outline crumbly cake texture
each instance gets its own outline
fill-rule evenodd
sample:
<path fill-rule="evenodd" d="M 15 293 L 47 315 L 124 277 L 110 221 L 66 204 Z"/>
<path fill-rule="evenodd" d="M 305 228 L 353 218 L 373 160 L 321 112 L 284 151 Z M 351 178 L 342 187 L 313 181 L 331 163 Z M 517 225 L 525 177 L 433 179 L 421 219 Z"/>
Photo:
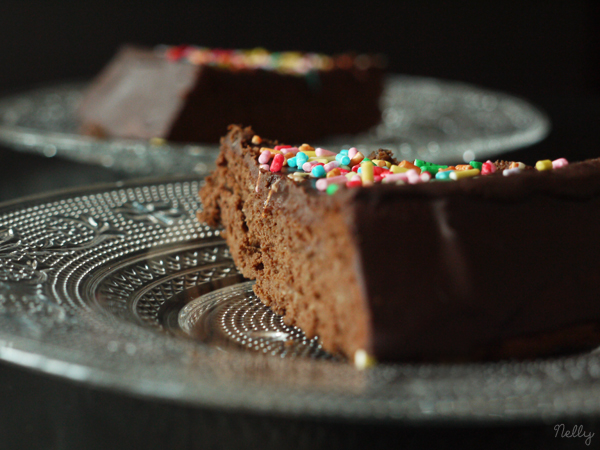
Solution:
<path fill-rule="evenodd" d="M 185 46 L 150 49 L 127 46 L 120 51 L 91 84 L 82 101 L 78 111 L 84 133 L 105 137 L 149 139 L 158 138 L 181 142 L 217 142 L 230 123 L 253 123 L 256 130 L 266 135 L 275 132 L 284 139 L 315 139 L 334 134 L 354 134 L 366 130 L 380 122 L 379 98 L 383 88 L 383 60 L 377 56 L 344 54 L 333 57 L 319 54 L 291 52 L 273 53 L 263 49 L 245 50 L 222 50 Z"/>
<path fill-rule="evenodd" d="M 385 177 L 372 173 L 373 182 L 354 188 L 350 166 L 340 165 L 330 170 L 349 168 L 346 182 L 331 183 L 336 189 L 316 185 L 327 176 L 297 175 L 305 170 L 288 165 L 271 171 L 282 146 L 257 136 L 251 129 L 232 126 L 222 142 L 215 172 L 209 176 L 200 192 L 203 208 L 198 218 L 212 225 L 223 225 L 234 260 L 246 278 L 256 279 L 255 293 L 288 323 L 301 327 L 310 338 L 318 334 L 326 351 L 352 356 L 365 353 L 381 361 L 455 361 L 534 357 L 590 348 L 600 342 L 598 290 L 600 286 L 598 251 L 600 244 L 600 159 L 576 163 L 541 161 L 534 168 L 515 162 L 476 163 L 448 170 L 416 160 L 419 182 L 413 177 L 417 170 L 402 165 L 384 150 L 361 162 L 362 178 L 369 179 L 369 164 L 389 172 Z M 468 176 L 436 177 L 441 172 L 472 172 Z M 268 164 L 258 161 L 267 149 L 274 150 Z M 296 159 L 302 153 L 292 147 Z"/>

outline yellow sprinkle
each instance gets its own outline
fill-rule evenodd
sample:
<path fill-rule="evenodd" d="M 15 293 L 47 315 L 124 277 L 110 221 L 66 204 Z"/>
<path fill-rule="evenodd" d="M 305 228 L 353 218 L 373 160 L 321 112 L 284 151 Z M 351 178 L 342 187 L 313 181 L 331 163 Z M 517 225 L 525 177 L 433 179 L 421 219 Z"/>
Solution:
<path fill-rule="evenodd" d="M 335 160 L 335 156 L 331 157 L 317 156 L 311 156 L 308 161 L 313 161 L 320 162 L 324 164 L 326 164 L 331 161 Z"/>
<path fill-rule="evenodd" d="M 149 141 L 152 146 L 161 146 L 166 144 L 167 142 L 165 139 L 157 137 L 153 137 L 155 138 L 151 138 Z"/>
<path fill-rule="evenodd" d="M 373 184 L 374 180 L 374 165 L 369 161 L 365 162 L 361 162 L 361 177 L 363 186 L 368 186 Z"/>
<path fill-rule="evenodd" d="M 404 173 L 408 171 L 409 169 L 405 167 L 400 167 L 396 165 L 391 165 L 390 170 L 393 173 Z"/>
<path fill-rule="evenodd" d="M 303 153 L 305 153 L 309 158 L 311 157 L 315 157 L 317 156 L 315 151 L 303 151 Z"/>
<path fill-rule="evenodd" d="M 350 181 L 353 176 L 357 174 L 356 173 L 352 171 L 351 171 L 346 174 L 345 173 L 346 178 Z"/>
<path fill-rule="evenodd" d="M 306 154 L 307 150 L 309 152 L 314 152 L 315 150 L 316 149 L 308 144 L 304 143 L 299 147 L 299 151 L 305 152 Z"/>
<path fill-rule="evenodd" d="M 449 176 L 452 180 L 456 180 L 477 176 L 481 173 L 479 169 L 472 169 L 470 170 L 462 170 L 452 171 Z"/>
<path fill-rule="evenodd" d="M 392 164 L 391 162 L 387 161 L 385 161 L 386 166 L 388 169 L 391 168 Z"/>
<path fill-rule="evenodd" d="M 265 151 L 268 151 L 272 153 L 276 151 L 275 150 L 270 148 L 265 147 L 261 147 L 260 150 L 261 153 Z"/>
<path fill-rule="evenodd" d="M 256 145 L 260 144 L 262 142 L 262 138 L 258 135 L 254 135 L 251 142 Z"/>
<path fill-rule="evenodd" d="M 270 151 L 272 155 L 281 154 L 282 152 L 277 150 L 271 149 Z"/>
<path fill-rule="evenodd" d="M 310 175 L 309 173 L 299 172 L 293 172 L 295 173 L 288 174 L 288 178 L 292 179 L 296 181 L 302 181 L 304 178 L 309 176 Z"/>
<path fill-rule="evenodd" d="M 375 358 L 370 355 L 363 349 L 360 349 L 355 352 L 354 357 L 354 361 L 355 367 L 359 370 L 363 370 L 375 366 L 376 362 Z"/>
<path fill-rule="evenodd" d="M 549 170 L 553 169 L 552 161 L 550 160 L 541 160 L 537 162 L 535 166 L 538 171 Z"/>

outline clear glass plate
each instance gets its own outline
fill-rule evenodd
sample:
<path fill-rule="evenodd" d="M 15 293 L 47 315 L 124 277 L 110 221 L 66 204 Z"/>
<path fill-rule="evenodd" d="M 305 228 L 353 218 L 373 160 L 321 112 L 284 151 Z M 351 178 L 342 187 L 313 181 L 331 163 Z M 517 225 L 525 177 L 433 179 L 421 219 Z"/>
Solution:
<path fill-rule="evenodd" d="M 470 364 L 381 364 L 363 371 L 322 351 L 317 340 L 308 340 L 298 328 L 289 327 L 252 295 L 251 284 L 237 272 L 219 230 L 197 223 L 199 177 L 180 177 L 93 187 L 31 198 L 0 205 L 0 359 L 90 385 L 195 405 L 300 416 L 424 423 L 433 421 L 482 423 L 548 419 L 600 414 L 600 357 L 595 353 L 537 361 Z"/>
<path fill-rule="evenodd" d="M 435 79 L 396 75 L 388 77 L 382 100 L 382 122 L 367 133 L 354 136 L 334 136 L 316 144 L 336 150 L 346 146 L 354 146 L 367 151 L 383 148 L 392 150 L 402 159 L 420 158 L 438 162 L 456 162 L 486 159 L 501 152 L 530 145 L 544 138 L 550 127 L 547 117 L 526 101 L 504 94 L 483 89 L 466 84 Z M 202 173 L 215 160 L 217 146 L 204 144 L 175 144 L 153 145 L 149 140 L 97 139 L 79 134 L 80 125 L 75 113 L 87 83 L 70 83 L 30 91 L 0 100 L 0 142 L 19 150 L 41 153 L 49 157 L 59 156 L 90 164 L 98 164 L 134 175 L 148 175 Z"/>

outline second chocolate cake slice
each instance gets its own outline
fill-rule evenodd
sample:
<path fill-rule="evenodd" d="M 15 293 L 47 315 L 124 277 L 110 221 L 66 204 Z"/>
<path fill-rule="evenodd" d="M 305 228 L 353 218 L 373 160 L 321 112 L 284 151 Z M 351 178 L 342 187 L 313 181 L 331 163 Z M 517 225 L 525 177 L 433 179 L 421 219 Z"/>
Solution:
<path fill-rule="evenodd" d="M 367 130 L 381 121 L 379 100 L 383 87 L 382 59 L 374 56 L 345 54 L 334 57 L 319 54 L 292 52 L 271 53 L 263 49 L 245 50 L 210 49 L 188 46 L 149 49 L 128 46 L 123 48 L 93 81 L 82 101 L 78 111 L 84 132 L 105 137 L 149 139 L 158 138 L 182 142 L 218 142 L 221 132 L 231 123 L 252 123 L 262 133 L 276 133 L 286 139 L 315 139 L 334 134 L 353 134 Z"/>

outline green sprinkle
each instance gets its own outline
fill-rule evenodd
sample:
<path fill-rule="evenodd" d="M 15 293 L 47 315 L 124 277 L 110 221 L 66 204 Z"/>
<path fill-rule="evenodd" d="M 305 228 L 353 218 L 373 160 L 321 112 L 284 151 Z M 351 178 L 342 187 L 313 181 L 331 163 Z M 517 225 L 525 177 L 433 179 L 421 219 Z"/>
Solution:
<path fill-rule="evenodd" d="M 474 169 L 477 169 L 482 170 L 483 163 L 475 161 L 470 161 L 469 165 L 470 164 Z"/>
<path fill-rule="evenodd" d="M 339 185 L 337 184 L 330 184 L 327 188 L 326 190 L 327 194 L 331 195 L 335 194 L 338 190 L 339 189 Z"/>
<path fill-rule="evenodd" d="M 445 169 L 449 167 L 446 165 L 440 165 L 429 162 L 423 160 L 415 159 L 414 161 L 414 165 L 420 168 L 421 168 L 422 171 L 426 171 L 435 174 L 437 173 L 439 169 Z"/>

